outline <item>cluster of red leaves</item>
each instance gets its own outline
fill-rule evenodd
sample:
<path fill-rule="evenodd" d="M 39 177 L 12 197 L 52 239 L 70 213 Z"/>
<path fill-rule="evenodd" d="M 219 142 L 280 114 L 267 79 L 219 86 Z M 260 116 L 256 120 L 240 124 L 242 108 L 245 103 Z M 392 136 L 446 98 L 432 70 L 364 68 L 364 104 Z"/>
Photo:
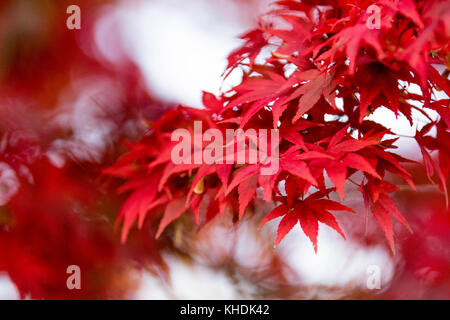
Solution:
<path fill-rule="evenodd" d="M 399 176 L 415 189 L 412 177 L 402 164 L 410 161 L 392 151 L 398 138 L 394 132 L 371 120 L 370 116 L 377 108 L 384 108 L 408 119 L 412 125 L 415 112 L 428 120 L 428 124 L 421 128 L 415 137 L 422 151 L 425 166 L 430 180 L 437 174 L 440 188 L 447 194 L 448 169 L 444 165 L 449 159 L 449 99 L 437 99 L 434 92 L 443 91 L 450 96 L 448 73 L 450 66 L 450 5 L 449 1 L 429 0 L 425 1 L 306 0 L 302 1 L 278 1 L 274 10 L 260 21 L 258 28 L 243 35 L 244 45 L 230 55 L 226 75 L 238 68 L 243 72 L 242 82 L 218 98 L 208 93 L 204 94 L 204 111 L 182 107 L 169 112 L 153 126 L 142 140 L 129 146 L 130 151 L 105 173 L 128 180 L 119 191 L 131 193 L 119 216 L 119 223 L 123 222 L 122 241 L 137 220 L 140 227 L 146 218 L 154 219 L 160 212 L 164 212 L 156 234 L 157 238 L 169 224 L 184 213 L 192 212 L 197 223 L 203 224 L 229 208 L 241 217 L 256 197 L 257 188 L 262 189 L 266 201 L 279 204 L 262 222 L 283 216 L 278 228 L 277 244 L 298 222 L 317 249 L 318 222 L 324 223 L 344 235 L 335 218 L 329 211 L 353 211 L 328 197 L 336 189 L 341 199 L 345 197 L 344 185 L 349 181 L 358 185 L 368 212 L 372 212 L 394 252 L 394 238 L 391 216 L 409 228 L 407 222 L 388 195 L 399 188 L 386 180 L 388 174 Z M 280 165 L 277 173 L 267 176 L 258 175 L 261 164 L 233 165 L 228 164 L 176 165 L 170 159 L 173 143 L 170 139 L 171 131 L 184 127 L 192 131 L 194 120 L 202 120 L 205 128 L 280 129 Z M 370 17 L 366 10 L 372 4 L 379 6 L 381 14 L 380 29 L 369 29 L 367 22 Z M 412 94 L 410 87 L 417 84 L 421 92 Z M 440 116 L 436 120 L 429 115 L 432 110 Z M 438 159 L 433 158 L 430 153 L 438 152 Z M 334 187 L 327 182 L 325 172 Z M 437 134 L 430 134 L 436 128 Z"/>

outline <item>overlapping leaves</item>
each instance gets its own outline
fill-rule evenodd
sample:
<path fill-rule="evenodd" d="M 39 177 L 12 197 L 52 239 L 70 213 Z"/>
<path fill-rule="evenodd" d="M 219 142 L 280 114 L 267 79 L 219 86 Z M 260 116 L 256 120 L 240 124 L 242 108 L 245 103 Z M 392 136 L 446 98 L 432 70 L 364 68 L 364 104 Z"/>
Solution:
<path fill-rule="evenodd" d="M 242 36 L 246 43 L 229 56 L 227 74 L 237 68 L 242 68 L 244 75 L 241 83 L 219 97 L 204 93 L 205 111 L 182 108 L 172 111 L 153 127 L 150 133 L 107 173 L 128 178 L 126 190 L 133 191 L 119 217 L 125 221 L 123 238 L 137 219 L 140 225 L 146 216 L 164 212 L 157 236 L 173 221 L 186 212 L 192 212 L 197 223 L 204 223 L 228 208 L 240 218 L 249 210 L 260 188 L 266 201 L 280 204 L 262 222 L 281 217 L 276 244 L 298 223 L 317 249 L 318 221 L 344 234 L 330 211 L 352 211 L 329 198 L 331 183 L 343 200 L 348 182 L 358 185 L 367 208 L 373 215 L 388 239 L 390 247 L 394 251 L 394 239 L 391 216 L 407 227 L 407 222 L 388 195 L 397 189 L 387 180 L 387 173 L 401 177 L 414 189 L 413 179 L 402 164 L 410 161 L 392 151 L 398 138 L 394 132 L 373 121 L 370 116 L 378 109 L 386 109 L 416 125 L 415 118 L 420 116 L 426 124 L 415 136 L 423 155 L 425 168 L 430 179 L 437 173 L 439 186 L 447 194 L 448 172 L 445 163 L 448 159 L 449 98 L 440 98 L 436 93 L 450 94 L 448 75 L 450 67 L 449 29 L 450 7 L 449 1 L 319 1 L 278 1 L 276 9 L 268 16 L 270 21 L 261 20 L 260 27 Z M 280 168 L 270 176 L 259 175 L 261 164 L 234 165 L 228 164 L 175 165 L 170 162 L 170 129 L 191 128 L 193 119 L 201 119 L 210 126 L 221 129 L 280 129 Z M 381 10 L 380 29 L 367 28 L 368 6 L 375 3 Z M 421 90 L 410 90 L 414 85 Z M 438 159 L 434 158 L 433 152 L 438 153 Z M 272 54 L 265 58 L 268 49 Z M 438 115 L 437 121 L 431 111 Z"/>

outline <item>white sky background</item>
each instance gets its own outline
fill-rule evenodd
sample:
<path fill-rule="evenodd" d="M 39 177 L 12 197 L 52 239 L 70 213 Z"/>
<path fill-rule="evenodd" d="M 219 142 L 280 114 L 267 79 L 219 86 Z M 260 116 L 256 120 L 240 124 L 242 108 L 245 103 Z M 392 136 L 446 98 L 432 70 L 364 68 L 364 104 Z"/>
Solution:
<path fill-rule="evenodd" d="M 130 55 L 136 59 L 148 80 L 150 89 L 162 99 L 195 107 L 201 107 L 201 90 L 219 93 L 219 89 L 222 84 L 222 80 L 220 76 L 226 67 L 226 56 L 241 43 L 236 36 L 241 34 L 253 25 L 254 20 L 248 23 L 244 11 L 231 0 L 192 0 L 186 1 L 172 0 L 126 1 L 118 14 L 121 21 L 123 37 Z M 268 0 L 261 0 L 261 13 L 267 6 Z"/>

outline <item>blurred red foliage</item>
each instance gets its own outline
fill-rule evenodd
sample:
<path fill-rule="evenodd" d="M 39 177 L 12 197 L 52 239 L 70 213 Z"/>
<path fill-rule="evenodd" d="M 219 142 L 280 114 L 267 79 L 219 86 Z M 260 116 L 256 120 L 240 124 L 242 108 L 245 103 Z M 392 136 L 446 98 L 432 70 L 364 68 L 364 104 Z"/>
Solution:
<path fill-rule="evenodd" d="M 0 148 L 2 200 L 0 215 L 0 271 L 6 271 L 18 289 L 22 298 L 45 299 L 73 299 L 126 298 L 133 286 L 128 268 L 148 267 L 150 263 L 161 262 L 158 248 L 153 238 L 145 234 L 135 234 L 126 246 L 120 244 L 114 228 L 113 216 L 120 199 L 99 180 L 100 168 L 109 164 L 121 150 L 120 139 L 134 138 L 141 134 L 148 122 L 166 108 L 166 104 L 153 99 L 146 88 L 140 72 L 131 60 L 125 58 L 112 64 L 101 56 L 94 42 L 95 24 L 101 16 L 103 5 L 111 1 L 77 1 L 83 9 L 82 30 L 69 31 L 66 27 L 66 8 L 72 1 L 3 1 L 0 5 L 0 12 L 2 27 L 0 32 L 1 46 L 0 98 L 2 102 L 0 122 L 1 144 Z M 122 130 L 111 140 L 109 149 L 95 162 L 78 159 L 72 150 L 62 150 L 54 145 L 55 140 L 71 138 L 71 128 L 62 127 L 52 120 L 60 113 L 61 95 L 69 93 L 75 98 L 78 94 L 72 84 L 89 76 L 102 77 L 117 82 L 123 90 L 120 108 L 105 115 L 120 130 L 127 121 L 133 120 L 137 129 L 131 136 L 129 132 Z M 69 290 L 66 286 L 66 270 L 69 265 L 79 265 L 82 272 L 82 290 Z"/>
<path fill-rule="evenodd" d="M 77 0 L 83 11 L 83 29 L 69 32 L 65 27 L 67 6 L 73 1 L 11 1 L 0 2 L 0 271 L 6 272 L 17 287 L 22 298 L 43 299 L 84 299 L 129 298 L 134 290 L 133 269 L 168 271 L 161 256 L 162 249 L 183 256 L 196 253 L 196 246 L 180 240 L 180 225 L 185 224 L 192 233 L 228 210 L 237 224 L 245 212 L 263 220 L 254 209 L 258 186 L 262 190 L 266 201 L 281 205 L 265 219 L 284 216 L 280 223 L 277 244 L 298 221 L 316 249 L 319 221 L 344 234 L 330 211 L 350 209 L 328 199 L 336 191 L 343 200 L 349 184 L 356 184 L 363 201 L 385 233 L 392 251 L 397 240 L 397 272 L 388 289 L 378 294 L 347 292 L 345 297 L 368 298 L 448 298 L 450 294 L 449 211 L 445 207 L 442 194 L 428 188 L 433 178 L 447 197 L 449 146 L 449 100 L 435 97 L 436 90 L 450 94 L 448 75 L 450 64 L 449 1 L 376 1 L 383 9 L 380 29 L 368 30 L 366 9 L 373 1 L 278 1 L 275 10 L 260 20 L 259 27 L 242 36 L 243 45 L 229 55 L 227 73 L 242 69 L 242 83 L 219 97 L 204 92 L 204 110 L 180 106 L 167 111 L 171 105 L 153 98 L 139 70 L 117 43 L 118 60 L 112 61 L 103 56 L 95 42 L 95 27 L 111 0 Z M 259 165 L 174 165 L 170 158 L 172 148 L 171 131 L 181 128 L 192 129 L 194 120 L 202 120 L 205 129 L 280 128 L 280 170 L 272 176 L 258 176 Z M 91 83 L 87 79 L 111 81 L 100 101 L 93 102 L 103 120 L 113 125 L 102 146 L 90 145 L 60 119 L 62 114 L 76 110 L 78 100 Z M 414 123 L 413 113 L 421 114 L 427 123 L 415 135 L 423 157 L 423 167 L 411 167 L 408 160 L 393 152 L 397 136 L 390 130 L 372 121 L 369 115 L 382 106 Z M 270 251 L 268 265 L 257 272 L 231 261 L 210 262 L 216 268 L 230 268 L 263 287 L 274 286 L 265 297 L 299 297 L 298 290 L 289 286 L 288 267 L 276 253 Z M 66 268 L 77 264 L 82 270 L 82 290 L 68 290 Z M 366 244 L 380 241 L 380 232 L 365 237 L 363 225 L 346 232 Z M 413 235 L 401 230 L 394 234 L 391 215 L 413 231 Z M 412 93 L 400 81 L 421 87 L 421 94 Z M 415 193 L 404 190 L 403 180 L 419 190 Z M 123 223 L 121 237 L 113 226 Z M 94 151 L 100 156 L 83 156 Z M 124 139 L 136 142 L 121 144 Z M 432 119 L 431 110 L 439 116 Z"/>

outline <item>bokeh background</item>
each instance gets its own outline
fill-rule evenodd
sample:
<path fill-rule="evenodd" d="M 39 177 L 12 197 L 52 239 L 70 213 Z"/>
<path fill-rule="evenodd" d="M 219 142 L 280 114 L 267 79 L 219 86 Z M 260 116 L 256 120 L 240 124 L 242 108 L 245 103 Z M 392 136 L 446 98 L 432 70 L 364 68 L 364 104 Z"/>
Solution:
<path fill-rule="evenodd" d="M 255 209 L 255 215 L 235 225 L 229 216 L 222 216 L 198 231 L 186 221 L 177 221 L 160 240 L 154 240 L 150 225 L 140 231 L 134 230 L 125 244 L 121 244 L 114 222 L 125 196 L 115 193 L 115 182 L 103 178 L 100 170 L 112 164 L 125 149 L 123 142 L 137 140 L 164 111 L 181 104 L 201 108 L 201 90 L 217 93 L 239 82 L 239 73 L 233 74 L 223 83 L 221 75 L 226 66 L 226 56 L 241 43 L 238 36 L 256 24 L 257 17 L 270 9 L 270 0 L 3 0 L 0 4 L 0 299 L 96 298 L 147 299 L 450 299 L 450 214 L 445 207 L 445 199 L 436 186 L 430 185 L 421 166 L 413 164 L 409 166 L 419 190 L 415 192 L 404 186 L 393 196 L 415 232 L 411 235 L 398 226 L 396 233 L 397 255 L 391 254 L 381 231 L 372 219 L 365 228 L 363 203 L 350 184 L 346 204 L 358 211 L 357 217 L 337 216 L 348 238 L 344 240 L 326 228 L 320 227 L 317 255 L 299 228 L 292 231 L 277 249 L 272 248 L 277 221 L 257 232 L 263 213 L 271 209 L 262 201 Z M 405 136 L 414 131 L 406 119 L 398 119 L 386 112 L 377 112 L 373 118 Z M 66 267 L 72 264 L 80 265 L 83 276 L 82 290 L 69 291 L 66 287 Z M 67 7 L 73 3 L 81 7 L 81 30 L 70 30 L 66 28 Z M 420 152 L 412 141 L 404 137 L 399 144 L 402 153 L 420 161 Z M 373 265 L 380 269 L 381 289 L 370 290 L 366 285 Z"/>

